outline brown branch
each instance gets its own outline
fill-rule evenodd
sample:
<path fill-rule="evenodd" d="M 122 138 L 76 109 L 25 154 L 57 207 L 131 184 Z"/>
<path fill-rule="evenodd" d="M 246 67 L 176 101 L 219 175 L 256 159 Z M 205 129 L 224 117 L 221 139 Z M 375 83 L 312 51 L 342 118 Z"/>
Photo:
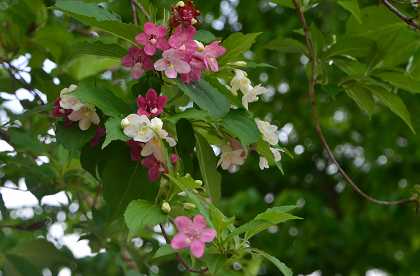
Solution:
<path fill-rule="evenodd" d="M 135 0 L 130 0 L 132 15 L 134 24 L 137 25 L 138 25 L 138 18 L 137 11 L 137 7 L 135 3 Z"/>
<path fill-rule="evenodd" d="M 412 18 L 406 15 L 402 12 L 396 7 L 388 0 L 382 0 L 382 3 L 393 13 L 408 25 L 414 28 L 415 29 L 420 30 L 420 26 L 418 22 L 417 22 L 415 18 Z"/>
<path fill-rule="evenodd" d="M 308 92 L 311 102 L 312 116 L 315 126 L 316 132 L 324 149 L 326 151 L 330 161 L 337 167 L 339 172 L 355 192 L 370 202 L 382 205 L 389 205 L 387 206 L 399 205 L 409 203 L 414 203 L 419 204 L 419 200 L 416 194 L 411 197 L 393 201 L 380 200 L 373 197 L 364 192 L 361 188 L 358 187 L 352 179 L 341 166 L 335 157 L 323 133 L 320 122 L 317 103 L 315 87 L 317 82 L 317 58 L 312 37 L 299 0 L 293 0 L 299 19 L 304 31 L 304 35 L 311 66 L 311 73 L 308 82 Z"/>
<path fill-rule="evenodd" d="M 146 17 L 148 21 L 152 21 L 152 17 L 151 16 L 141 3 L 137 2 L 137 0 L 132 0 L 132 4 L 133 4 L 138 7 L 145 16 Z"/>
<path fill-rule="evenodd" d="M 177 260 L 188 272 L 193 273 L 197 273 L 201 274 L 206 272 L 208 271 L 208 267 L 207 267 L 200 269 L 195 269 L 189 266 L 179 253 L 176 253 L 176 258 Z M 167 244 L 170 244 L 170 240 L 162 224 L 159 224 L 162 234 L 164 237 Z"/>

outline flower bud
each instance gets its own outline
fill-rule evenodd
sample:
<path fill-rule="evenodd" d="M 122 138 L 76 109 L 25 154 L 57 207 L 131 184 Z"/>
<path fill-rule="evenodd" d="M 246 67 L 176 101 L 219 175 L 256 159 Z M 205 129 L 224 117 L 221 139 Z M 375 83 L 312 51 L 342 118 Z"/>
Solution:
<path fill-rule="evenodd" d="M 227 64 L 237 66 L 241 67 L 244 67 L 248 64 L 244 61 L 237 61 L 235 62 L 231 62 Z"/>
<path fill-rule="evenodd" d="M 177 2 L 175 6 L 178 7 L 184 7 L 185 5 L 186 4 L 182 1 L 178 1 L 180 2 Z"/>
<path fill-rule="evenodd" d="M 171 212 L 171 207 L 169 203 L 165 201 L 164 201 L 161 206 L 161 210 L 165 213 L 167 214 Z"/>
<path fill-rule="evenodd" d="M 195 180 L 194 182 L 199 185 L 201 186 L 203 183 L 201 180 Z"/>
<path fill-rule="evenodd" d="M 188 203 L 184 203 L 183 206 L 183 208 L 187 210 L 192 210 L 196 208 L 196 205 L 192 203 L 186 202 Z"/>
<path fill-rule="evenodd" d="M 125 119 L 122 119 L 121 123 L 121 127 L 124 128 L 128 127 L 130 124 L 129 120 L 127 118 L 123 118 Z"/>
<path fill-rule="evenodd" d="M 192 18 L 191 21 L 191 25 L 194 25 L 199 22 L 194 18 Z"/>

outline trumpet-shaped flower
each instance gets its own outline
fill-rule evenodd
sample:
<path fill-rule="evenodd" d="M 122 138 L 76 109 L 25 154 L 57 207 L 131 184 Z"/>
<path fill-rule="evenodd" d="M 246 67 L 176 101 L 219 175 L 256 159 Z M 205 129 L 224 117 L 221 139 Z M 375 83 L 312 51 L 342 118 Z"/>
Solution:
<path fill-rule="evenodd" d="M 219 66 L 217 60 L 217 58 L 223 55 L 226 51 L 225 47 L 220 46 L 220 41 L 215 41 L 208 45 L 204 47 L 204 48 L 200 54 L 201 57 L 204 63 L 206 69 L 211 71 L 214 72 L 218 72 L 219 70 Z"/>
<path fill-rule="evenodd" d="M 145 115 L 149 117 L 159 116 L 163 111 L 165 105 L 167 101 L 167 97 L 165 96 L 158 96 L 157 92 L 153 89 L 149 89 L 146 94 L 145 96 L 139 96 L 137 99 L 137 105 L 138 107 L 137 114 L 141 115 Z"/>
<path fill-rule="evenodd" d="M 84 131 L 90 128 L 90 127 L 92 123 L 96 125 L 98 125 L 100 121 L 100 119 L 96 112 L 95 107 L 87 106 L 89 105 L 83 105 L 82 107 L 77 110 L 73 110 L 73 111 L 69 116 L 68 114 L 68 119 L 75 122 L 78 122 L 79 128 Z"/>
<path fill-rule="evenodd" d="M 274 161 L 277 162 L 281 161 L 281 157 L 282 158 L 281 154 L 283 151 L 282 149 L 270 147 L 270 151 L 272 152 Z M 260 157 L 259 162 L 259 166 L 261 170 L 263 170 L 269 168 L 269 164 L 268 160 L 264 157 Z"/>
<path fill-rule="evenodd" d="M 268 90 L 264 87 L 260 85 L 258 85 L 248 90 L 247 93 L 244 94 L 242 98 L 242 103 L 244 107 L 248 110 L 249 104 L 250 103 L 258 101 L 260 95 L 266 94 Z"/>
<path fill-rule="evenodd" d="M 155 136 L 154 131 L 151 126 L 151 122 L 147 116 L 143 115 L 134 114 L 130 114 L 122 120 L 121 125 L 122 125 L 124 134 L 131 138 L 135 141 L 145 143 L 151 140 Z"/>
<path fill-rule="evenodd" d="M 176 78 L 178 73 L 182 74 L 186 74 L 190 72 L 191 71 L 191 67 L 187 62 L 183 60 L 183 55 L 178 51 L 174 49 L 170 49 L 163 52 L 162 58 L 155 62 L 154 67 L 157 71 L 164 71 L 166 76 L 169 78 Z"/>
<path fill-rule="evenodd" d="M 235 69 L 235 75 L 232 79 L 230 85 L 231 83 L 231 92 L 235 95 L 237 95 L 237 91 L 240 90 L 243 94 L 247 94 L 250 89 L 252 89 L 251 82 L 247 77 L 247 73 L 243 70 Z"/>
<path fill-rule="evenodd" d="M 195 6 L 191 0 L 186 0 L 188 1 L 180 1 L 172 8 L 171 13 L 170 24 L 172 28 L 174 28 L 180 25 L 184 26 L 188 26 L 197 24 L 199 21 L 198 22 L 198 17 L 200 14 L 200 12 Z"/>
<path fill-rule="evenodd" d="M 168 41 L 170 46 L 174 49 L 178 49 L 184 53 L 188 56 L 192 56 L 192 54 L 196 51 L 197 45 L 193 39 L 196 33 L 196 29 L 194 27 L 190 26 L 185 27 L 179 26 L 171 36 Z"/>
<path fill-rule="evenodd" d="M 153 63 L 151 57 L 147 55 L 146 54 L 143 49 L 141 49 L 136 47 L 132 47 L 128 49 L 128 54 L 122 58 L 122 64 L 123 66 L 131 68 L 131 75 L 133 79 L 137 79 L 141 77 L 147 71 L 153 69 Z"/>
<path fill-rule="evenodd" d="M 255 119 L 257 126 L 260 132 L 263 136 L 263 139 L 271 145 L 277 145 L 279 141 L 278 132 L 278 127 L 269 123 L 268 122 L 257 119 Z"/>
<path fill-rule="evenodd" d="M 231 170 L 235 168 L 237 166 L 243 165 L 244 164 L 247 157 L 247 154 L 238 141 L 234 140 L 232 140 L 229 144 L 223 145 L 221 148 L 221 155 L 217 165 L 222 167 L 222 169 L 227 170 Z"/>
<path fill-rule="evenodd" d="M 202 215 L 196 215 L 192 220 L 185 216 L 179 216 L 175 219 L 175 223 L 178 233 L 174 237 L 171 242 L 171 247 L 176 250 L 186 248 L 190 248 L 191 254 L 197 258 L 201 258 L 204 254 L 205 248 L 205 244 L 213 241 L 216 236 L 216 231 L 213 229 L 207 227 L 207 223 L 205 219 Z"/>
<path fill-rule="evenodd" d="M 62 89 L 60 93 L 60 107 L 63 109 L 67 109 L 71 110 L 76 111 L 83 107 L 84 105 L 79 99 L 72 95 L 72 94 L 78 87 L 79 86 L 73 84 L 66 88 Z"/>
<path fill-rule="evenodd" d="M 165 37 L 167 31 L 166 27 L 157 25 L 151 22 L 146 22 L 144 25 L 144 32 L 137 35 L 135 39 L 138 44 L 144 45 L 144 51 L 147 55 L 152 56 L 155 54 L 157 49 L 164 50 L 169 49 L 168 43 Z"/>

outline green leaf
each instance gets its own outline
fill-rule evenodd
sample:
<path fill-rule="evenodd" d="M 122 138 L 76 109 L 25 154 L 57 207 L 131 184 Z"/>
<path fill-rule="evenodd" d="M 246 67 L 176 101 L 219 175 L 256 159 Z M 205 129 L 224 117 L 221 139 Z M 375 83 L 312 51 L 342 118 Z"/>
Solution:
<path fill-rule="evenodd" d="M 112 21 L 119 21 L 119 17 L 93 3 L 87 3 L 83 1 L 71 0 L 59 0 L 55 2 L 55 7 L 63 11 L 70 12 L 74 14 L 90 17 L 94 17 L 96 20 L 101 21 L 111 20 Z"/>
<path fill-rule="evenodd" d="M 196 32 L 194 39 L 207 44 L 208 43 L 209 43 L 216 40 L 216 38 L 214 34 L 206 30 L 201 29 Z"/>
<path fill-rule="evenodd" d="M 68 63 L 63 66 L 63 70 L 75 79 L 80 80 L 97 74 L 109 69 L 114 68 L 120 65 L 120 60 L 114 58 L 97 56 L 95 55 L 81 55 L 83 56 L 78 56 L 69 61 Z"/>
<path fill-rule="evenodd" d="M 127 50 L 117 44 L 107 44 L 100 41 L 91 42 L 83 41 L 85 42 L 80 42 L 73 45 L 72 48 L 74 54 L 77 55 L 89 55 L 102 56 L 118 58 L 118 59 L 127 54 Z"/>
<path fill-rule="evenodd" d="M 230 105 L 228 99 L 222 94 L 218 91 L 210 84 L 202 78 L 200 81 L 187 85 L 180 82 L 177 82 L 178 87 L 187 95 L 202 109 L 207 111 L 211 116 L 216 117 L 222 117 L 229 112 Z"/>
<path fill-rule="evenodd" d="M 265 46 L 265 48 L 272 50 L 273 50 L 284 53 L 300 53 L 302 54 L 306 53 L 306 47 L 304 44 L 297 40 L 288 38 L 279 37 L 272 41 L 268 42 Z"/>
<path fill-rule="evenodd" d="M 275 257 L 261 250 L 253 248 L 252 251 L 258 255 L 263 257 L 275 265 L 280 272 L 285 276 L 293 276 L 293 273 L 291 269 L 285 264 L 279 260 Z"/>
<path fill-rule="evenodd" d="M 261 33 L 255 33 L 243 34 L 240 32 L 235 32 L 223 41 L 223 47 L 225 47 L 227 51 L 224 56 L 220 57 L 220 64 L 225 64 L 229 62 L 236 61 L 242 59 L 242 54 L 249 50 L 254 43 L 256 39 Z"/>
<path fill-rule="evenodd" d="M 90 83 L 86 82 L 82 82 L 76 91 L 71 94 L 79 99 L 84 103 L 90 104 L 95 106 L 101 110 L 105 114 L 109 116 L 115 117 L 119 117 L 124 114 L 127 114 L 130 110 L 129 106 L 119 98 L 115 96 L 112 92 L 103 88 L 96 87 Z"/>
<path fill-rule="evenodd" d="M 137 199 L 154 200 L 158 187 L 155 183 L 151 183 L 148 179 L 146 170 L 137 162 L 131 160 L 128 146 L 121 142 L 114 142 L 104 150 L 104 156 L 109 156 L 101 167 L 101 178 L 103 185 L 103 193 L 105 201 L 109 207 L 109 218 L 112 219 L 116 218 L 124 212 L 128 204 L 133 200 Z"/>
<path fill-rule="evenodd" d="M 179 120 L 184 119 L 186 119 L 190 121 L 205 121 L 209 119 L 209 115 L 207 111 L 200 110 L 196 109 L 188 109 L 184 111 L 171 116 L 164 119 L 174 124 L 176 124 Z"/>
<path fill-rule="evenodd" d="M 56 130 L 55 130 L 57 142 L 62 145 L 69 150 L 79 150 L 92 139 L 95 135 L 95 128 L 91 127 L 85 131 L 80 130 L 76 123 L 70 127 L 66 127 L 61 123 L 57 123 L 56 126 Z"/>
<path fill-rule="evenodd" d="M 333 44 L 323 55 L 324 58 L 330 58 L 335 56 L 344 55 L 349 55 L 355 57 L 363 57 L 367 56 L 373 52 L 375 45 L 375 42 L 365 37 L 351 36 L 346 36 L 337 39 L 337 43 Z"/>
<path fill-rule="evenodd" d="M 37 154 L 43 153 L 46 149 L 45 145 L 42 144 L 37 137 L 37 136 L 31 133 L 20 128 L 10 128 L 7 132 L 10 137 L 10 143 L 15 147 L 16 151 L 28 151 Z"/>
<path fill-rule="evenodd" d="M 240 140 L 242 144 L 246 146 L 257 142 L 260 137 L 260 133 L 258 129 L 254 120 L 244 111 L 235 110 L 228 113 L 223 119 L 221 123 L 228 133 Z"/>
<path fill-rule="evenodd" d="M 420 81 L 418 81 L 405 74 L 402 72 L 383 72 L 379 73 L 375 73 L 374 75 L 396 87 L 413 93 L 420 93 Z"/>
<path fill-rule="evenodd" d="M 247 223 L 242 225 L 234 230 L 234 231 L 230 233 L 229 238 L 240 234 L 245 233 L 245 239 L 249 239 L 260 232 L 265 230 L 269 228 L 270 226 L 285 222 L 289 220 L 300 219 L 300 218 L 290 214 L 286 212 L 289 212 L 297 206 L 281 206 L 277 207 L 273 207 L 268 209 L 262 213 L 258 214 L 255 218 Z"/>
<path fill-rule="evenodd" d="M 210 145 L 201 135 L 196 133 L 195 137 L 196 139 L 197 155 L 201 174 L 203 181 L 207 188 L 211 199 L 214 204 L 220 199 L 221 195 L 221 176 L 217 169 L 217 159 Z"/>
<path fill-rule="evenodd" d="M 408 111 L 406 106 L 402 100 L 399 96 L 379 86 L 366 86 L 376 98 L 386 106 L 394 113 L 402 119 L 406 123 L 413 133 L 416 133 L 412 125 L 411 117 Z"/>
<path fill-rule="evenodd" d="M 124 142 L 129 140 L 129 136 L 128 138 L 123 132 L 121 126 L 121 122 L 122 118 L 120 117 L 113 117 L 108 119 L 105 123 L 106 133 L 106 137 L 104 142 L 102 146 L 103 149 L 113 141 L 118 140 L 124 141 Z"/>
<path fill-rule="evenodd" d="M 158 248 L 158 249 L 153 256 L 153 259 L 162 257 L 174 254 L 176 254 L 176 252 L 171 246 L 166 244 Z"/>
<path fill-rule="evenodd" d="M 359 24 L 362 24 L 362 17 L 360 9 L 358 2 L 358 0 L 340 0 L 342 1 L 338 1 L 338 4 L 348 11 L 355 17 Z"/>
<path fill-rule="evenodd" d="M 357 105 L 370 116 L 371 116 L 373 112 L 375 107 L 375 103 L 373 99 L 369 90 L 361 86 L 357 85 L 353 85 L 351 86 L 345 86 L 344 88 L 347 95 L 356 102 Z"/>
<path fill-rule="evenodd" d="M 167 217 L 162 212 L 159 207 L 152 203 L 144 200 L 138 199 L 140 200 L 135 200 L 130 203 L 127 208 L 124 214 L 125 222 L 129 230 L 131 235 L 135 235 L 141 231 L 146 226 L 153 226 L 165 222 Z"/>

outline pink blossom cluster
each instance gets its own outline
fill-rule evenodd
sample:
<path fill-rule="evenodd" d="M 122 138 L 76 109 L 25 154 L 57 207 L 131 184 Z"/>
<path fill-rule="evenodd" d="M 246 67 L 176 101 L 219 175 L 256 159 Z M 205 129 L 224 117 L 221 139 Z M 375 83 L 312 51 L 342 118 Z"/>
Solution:
<path fill-rule="evenodd" d="M 199 80 L 203 71 L 206 70 L 215 72 L 219 71 L 217 59 L 225 53 L 225 48 L 221 46 L 219 41 L 212 42 L 205 47 L 201 42 L 194 40 L 196 29 L 191 25 L 179 25 L 169 37 L 166 36 L 168 32 L 166 26 L 156 25 L 151 22 L 144 23 L 144 31 L 135 37 L 136 42 L 144 48 L 134 47 L 130 48 L 127 55 L 123 57 L 122 62 L 123 66 L 131 68 L 131 75 L 134 79 L 138 79 L 147 71 L 154 70 L 163 72 L 167 78 L 175 79 L 179 76 L 183 82 L 188 83 Z"/>
<path fill-rule="evenodd" d="M 130 150 L 131 160 L 139 162 L 148 170 L 148 177 L 151 182 L 159 180 L 161 174 L 167 172 L 167 169 L 162 161 L 157 158 L 153 153 L 145 157 L 141 155 L 141 153 L 146 144 L 132 140 L 127 141 Z M 150 118 L 159 116 L 164 110 L 167 101 L 167 97 L 158 95 L 154 89 L 150 88 L 147 92 L 145 96 L 138 96 L 137 101 L 137 115 L 144 115 Z M 177 154 L 171 154 L 171 161 L 174 165 L 177 162 L 178 158 Z"/>

